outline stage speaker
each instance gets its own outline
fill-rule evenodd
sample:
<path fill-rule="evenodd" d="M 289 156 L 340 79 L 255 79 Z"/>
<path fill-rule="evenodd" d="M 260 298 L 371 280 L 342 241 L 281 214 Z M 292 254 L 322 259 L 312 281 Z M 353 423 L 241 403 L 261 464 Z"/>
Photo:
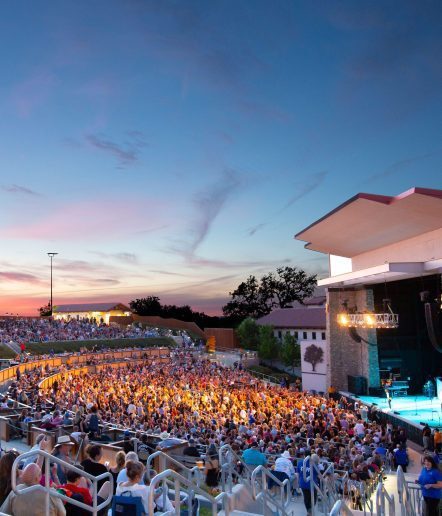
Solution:
<path fill-rule="evenodd" d="M 348 391 L 354 394 L 361 395 L 366 395 L 368 390 L 368 385 L 367 378 L 362 376 L 354 376 L 348 375 Z"/>

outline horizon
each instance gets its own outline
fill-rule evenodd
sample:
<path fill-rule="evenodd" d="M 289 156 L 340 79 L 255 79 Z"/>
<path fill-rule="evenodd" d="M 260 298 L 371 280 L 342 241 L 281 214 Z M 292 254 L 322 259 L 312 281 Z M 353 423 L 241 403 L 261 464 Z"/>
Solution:
<path fill-rule="evenodd" d="M 46 305 L 50 296 L 50 263 L 46 252 L 57 252 L 53 262 L 54 305 L 115 300 L 126 304 L 137 297 L 158 296 L 163 304 L 190 305 L 194 310 L 218 316 L 231 291 L 251 274 L 258 277 L 283 265 L 295 266 L 322 277 L 328 273 L 328 256 L 306 250 L 294 235 L 359 192 L 395 196 L 415 186 L 442 190 L 442 148 L 441 143 L 442 69 L 440 62 L 442 12 L 438 1 L 364 4 L 344 0 L 315 5 L 308 2 L 230 1 L 109 1 L 61 3 L 52 0 L 38 4 L 19 1 L 3 5 L 0 23 L 0 59 L 2 64 L 0 146 L 1 255 L 0 260 L 0 314 L 38 315 L 38 307 Z"/>

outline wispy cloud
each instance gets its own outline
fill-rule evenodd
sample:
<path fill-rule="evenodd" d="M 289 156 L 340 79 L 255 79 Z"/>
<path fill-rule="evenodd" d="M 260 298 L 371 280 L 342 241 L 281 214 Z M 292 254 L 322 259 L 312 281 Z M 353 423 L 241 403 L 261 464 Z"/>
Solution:
<path fill-rule="evenodd" d="M 117 168 L 123 169 L 135 164 L 139 160 L 142 149 L 147 146 L 147 142 L 141 132 L 137 131 L 128 131 L 125 140 L 121 142 L 114 141 L 102 134 L 90 134 L 85 136 L 85 139 L 89 145 L 98 150 L 113 156 L 117 161 Z"/>
<path fill-rule="evenodd" d="M 12 185 L 3 185 L 0 187 L 3 191 L 14 194 L 22 194 L 32 196 L 40 196 L 41 194 L 29 188 L 15 184 L 10 184 Z"/>
<path fill-rule="evenodd" d="M 294 192 L 288 199 L 282 208 L 271 216 L 268 221 L 257 224 L 247 229 L 247 233 L 250 237 L 254 235 L 265 227 L 298 201 L 308 195 L 319 187 L 326 179 L 328 172 L 326 171 L 321 171 L 310 176 L 301 183 L 295 184 Z"/>
<path fill-rule="evenodd" d="M 220 213 L 229 199 L 237 189 L 241 183 L 239 174 L 235 170 L 228 169 L 223 172 L 219 180 L 203 189 L 196 194 L 194 198 L 193 203 L 195 210 L 195 216 L 188 231 L 188 238 L 174 242 L 169 251 L 182 256 L 188 262 L 193 262 L 196 258 L 196 252 L 210 232 L 213 223 Z"/>
<path fill-rule="evenodd" d="M 320 186 L 324 181 L 328 173 L 327 171 L 322 171 L 312 175 L 302 184 L 297 187 L 295 193 L 289 198 L 284 206 L 281 210 L 281 212 L 289 208 L 295 203 L 309 194 Z"/>
<path fill-rule="evenodd" d="M 417 162 L 431 157 L 436 153 L 432 152 L 433 153 L 429 153 L 418 155 L 400 160 L 397 161 L 391 164 L 381 171 L 370 176 L 364 183 L 368 183 L 373 182 L 377 180 L 385 178 L 401 172 L 405 169 Z"/>
<path fill-rule="evenodd" d="M 10 281 L 24 283 L 32 284 L 36 285 L 37 284 L 41 284 L 42 282 L 38 277 L 32 274 L 16 272 L 8 271 L 0 271 L 0 281 Z"/>
<path fill-rule="evenodd" d="M 109 259 L 113 259 L 126 264 L 138 264 L 138 258 L 135 253 L 125 252 L 108 253 L 97 251 L 91 251 L 91 253 L 102 258 Z"/>

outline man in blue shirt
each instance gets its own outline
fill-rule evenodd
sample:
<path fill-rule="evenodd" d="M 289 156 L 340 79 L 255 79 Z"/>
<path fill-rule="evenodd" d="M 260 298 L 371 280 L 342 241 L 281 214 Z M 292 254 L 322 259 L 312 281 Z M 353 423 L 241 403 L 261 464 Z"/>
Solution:
<path fill-rule="evenodd" d="M 267 459 L 265 455 L 258 450 L 258 445 L 256 441 L 254 441 L 249 448 L 244 451 L 242 455 L 242 459 L 244 460 L 245 464 L 252 466 L 267 465 Z"/>
<path fill-rule="evenodd" d="M 313 455 L 311 456 L 306 456 L 303 460 L 299 460 L 297 466 L 297 471 L 299 479 L 299 486 L 301 489 L 303 494 L 304 504 L 307 511 L 307 515 L 311 514 L 312 501 L 311 496 L 311 484 L 312 478 L 315 483 L 319 485 L 317 470 L 312 466 L 318 463 L 319 459 L 317 455 Z M 314 499 L 313 504 L 316 504 L 317 498 L 317 493 L 314 487 Z M 310 473 L 313 469 L 313 475 Z M 305 473 L 305 480 L 304 477 L 304 471 Z"/>

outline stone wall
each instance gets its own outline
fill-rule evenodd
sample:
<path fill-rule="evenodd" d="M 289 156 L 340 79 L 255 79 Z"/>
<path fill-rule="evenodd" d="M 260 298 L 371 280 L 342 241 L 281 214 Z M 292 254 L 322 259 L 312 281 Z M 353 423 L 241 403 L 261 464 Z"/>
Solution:
<path fill-rule="evenodd" d="M 371 329 L 358 329 L 358 333 L 366 342 L 356 342 L 352 337 L 348 328 L 342 328 L 337 321 L 337 316 L 342 310 L 342 302 L 347 301 L 349 307 L 357 306 L 358 311 L 374 310 L 373 290 L 361 288 L 352 290 L 328 289 L 327 296 L 327 386 L 333 385 L 337 389 L 348 390 L 348 375 L 357 376 L 363 376 L 368 379 L 368 387 L 376 387 L 380 386 L 378 353 L 376 331 Z"/>

